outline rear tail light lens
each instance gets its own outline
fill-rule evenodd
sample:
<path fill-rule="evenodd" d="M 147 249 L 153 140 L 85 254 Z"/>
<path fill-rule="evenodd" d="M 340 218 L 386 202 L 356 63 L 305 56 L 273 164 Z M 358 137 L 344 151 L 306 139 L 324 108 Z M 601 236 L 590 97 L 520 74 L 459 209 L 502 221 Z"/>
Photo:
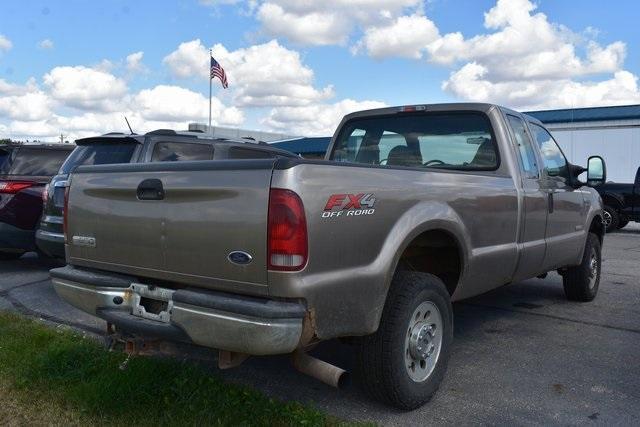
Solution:
<path fill-rule="evenodd" d="M 270 189 L 268 224 L 268 270 L 283 271 L 299 271 L 306 265 L 308 252 L 308 245 L 306 221 L 303 204 L 300 198 L 295 192 L 284 189 Z"/>
<path fill-rule="evenodd" d="M 68 210 L 69 190 L 69 186 L 65 187 L 64 197 L 63 218 L 63 230 L 65 243 L 68 243 Z"/>
<path fill-rule="evenodd" d="M 48 194 L 50 186 L 50 184 L 46 184 L 46 185 L 44 188 L 42 195 L 43 204 L 46 205 L 48 198 Z"/>
<path fill-rule="evenodd" d="M 35 185 L 35 183 L 31 182 L 3 181 L 5 182 L 0 182 L 0 193 L 5 194 L 15 194 L 23 190 L 31 187 Z"/>

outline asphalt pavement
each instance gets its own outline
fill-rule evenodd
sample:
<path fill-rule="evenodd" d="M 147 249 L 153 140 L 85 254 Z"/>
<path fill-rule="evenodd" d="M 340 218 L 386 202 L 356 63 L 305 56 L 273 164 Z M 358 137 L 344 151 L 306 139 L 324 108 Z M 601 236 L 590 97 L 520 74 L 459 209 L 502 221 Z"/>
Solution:
<path fill-rule="evenodd" d="M 640 425 L 640 226 L 635 224 L 605 237 L 603 271 L 598 298 L 590 303 L 576 303 L 565 300 L 560 277 L 553 272 L 546 279 L 534 279 L 503 287 L 484 295 L 455 304 L 455 340 L 447 375 L 439 391 L 430 403 L 413 412 L 401 412 L 368 400 L 357 387 L 357 381 L 343 390 L 336 390 L 294 371 L 287 357 L 268 357 L 252 358 L 236 369 L 215 372 L 226 380 L 250 385 L 276 398 L 302 401 L 343 419 L 375 422 L 386 425 L 468 425 L 472 424 L 563 425 Z M 0 310 L 10 310 L 81 329 L 100 338 L 105 331 L 104 322 L 71 307 L 57 297 L 48 278 L 48 270 L 56 266 L 54 262 L 37 258 L 33 253 L 15 261 L 0 261 Z M 353 366 L 353 346 L 334 341 L 321 344 L 315 351 L 316 355 L 348 370 Z"/>

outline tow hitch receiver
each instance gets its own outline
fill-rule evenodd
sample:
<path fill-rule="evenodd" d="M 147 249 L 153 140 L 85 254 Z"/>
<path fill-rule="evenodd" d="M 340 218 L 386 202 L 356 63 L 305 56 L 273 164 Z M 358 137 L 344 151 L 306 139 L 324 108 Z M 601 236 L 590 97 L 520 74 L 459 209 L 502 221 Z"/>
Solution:
<path fill-rule="evenodd" d="M 132 295 L 132 314 L 136 316 L 151 320 L 159 321 L 165 323 L 170 323 L 171 315 L 173 306 L 173 302 L 172 298 L 175 291 L 150 285 L 135 283 L 130 288 Z"/>

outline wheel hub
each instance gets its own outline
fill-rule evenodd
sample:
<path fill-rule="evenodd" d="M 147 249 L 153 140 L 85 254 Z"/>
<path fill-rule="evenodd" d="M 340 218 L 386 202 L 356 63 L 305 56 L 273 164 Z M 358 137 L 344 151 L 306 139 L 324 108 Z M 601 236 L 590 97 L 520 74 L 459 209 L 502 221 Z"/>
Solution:
<path fill-rule="evenodd" d="M 603 216 L 603 222 L 606 227 L 610 226 L 612 222 L 612 218 L 611 214 L 607 211 L 604 211 Z"/>
<path fill-rule="evenodd" d="M 440 354 L 442 343 L 443 329 L 444 323 L 439 310 L 435 304 L 429 301 L 420 303 L 414 311 L 410 319 L 406 336 L 404 349 L 405 355 L 405 367 L 408 374 L 411 379 L 416 382 L 421 382 L 427 379 L 434 370 Z"/>
<path fill-rule="evenodd" d="M 423 322 L 418 322 L 412 329 L 409 345 L 410 353 L 413 358 L 417 360 L 426 360 L 433 352 L 435 348 L 433 341 L 435 333 L 433 326 Z"/>

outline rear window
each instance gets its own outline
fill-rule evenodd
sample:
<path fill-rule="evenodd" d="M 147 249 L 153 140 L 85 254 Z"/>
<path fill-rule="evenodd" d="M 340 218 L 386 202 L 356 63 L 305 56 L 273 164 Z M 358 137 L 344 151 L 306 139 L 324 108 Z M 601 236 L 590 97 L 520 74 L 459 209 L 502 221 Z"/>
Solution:
<path fill-rule="evenodd" d="M 40 176 L 52 176 L 57 174 L 61 166 L 69 154 L 69 151 L 65 150 L 30 147 L 23 146 L 16 149 L 12 156 L 4 161 L 0 173 L 4 174 L 13 175 Z"/>
<path fill-rule="evenodd" d="M 435 168 L 459 170 L 495 170 L 498 166 L 498 154 L 490 122 L 483 113 L 437 113 L 400 115 L 355 119 L 346 123 L 337 139 L 332 156 L 333 161 L 358 163 L 391 167 Z"/>
<path fill-rule="evenodd" d="M 134 142 L 126 143 L 103 142 L 77 146 L 62 167 L 61 172 L 65 174 L 70 173 L 76 166 L 124 163 L 130 163 L 133 155 L 138 144 Z"/>
<path fill-rule="evenodd" d="M 213 160 L 213 146 L 208 144 L 172 142 L 157 142 L 154 147 L 151 160 L 153 162 L 179 161 L 200 160 Z"/>

